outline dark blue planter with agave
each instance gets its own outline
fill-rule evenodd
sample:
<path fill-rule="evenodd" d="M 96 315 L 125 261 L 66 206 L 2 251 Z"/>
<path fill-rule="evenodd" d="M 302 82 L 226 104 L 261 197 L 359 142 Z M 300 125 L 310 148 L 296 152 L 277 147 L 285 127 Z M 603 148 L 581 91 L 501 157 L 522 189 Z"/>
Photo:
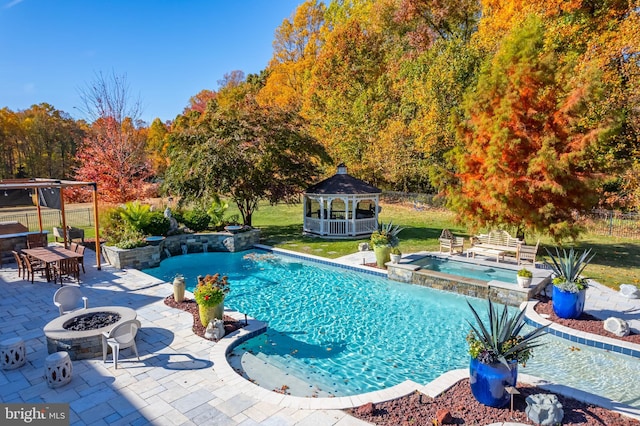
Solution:
<path fill-rule="evenodd" d="M 559 318 L 570 319 L 576 319 L 580 317 L 584 309 L 586 294 L 586 290 L 582 290 L 577 292 L 565 291 L 554 284 L 552 293 L 553 309 L 555 313 Z"/>
<path fill-rule="evenodd" d="M 517 382 L 518 363 L 525 363 L 531 355 L 533 348 L 537 346 L 534 341 L 546 331 L 546 326 L 538 328 L 523 336 L 519 334 L 524 324 L 524 310 L 513 316 L 509 316 L 506 304 L 500 314 L 489 299 L 488 304 L 488 325 L 484 323 L 475 309 L 469 304 L 471 310 L 476 321 L 476 325 L 470 323 L 471 329 L 467 337 L 471 357 L 470 364 L 470 385 L 472 393 L 479 402 L 485 405 L 498 408 L 507 405 L 510 400 L 510 394 L 506 391 L 507 386 L 515 387 Z"/>
<path fill-rule="evenodd" d="M 477 401 L 485 405 L 493 407 L 502 407 L 508 404 L 510 399 L 510 395 L 504 387 L 509 386 L 515 387 L 517 382 L 518 364 L 516 360 L 510 361 L 508 366 L 499 362 L 490 364 L 486 364 L 480 361 L 476 358 L 471 358 L 470 365 L 470 385 L 472 393 Z"/>
<path fill-rule="evenodd" d="M 591 250 L 585 250 L 582 254 L 576 253 L 572 247 L 568 252 L 563 249 L 562 256 L 556 247 L 556 255 L 552 254 L 548 249 L 547 252 L 551 258 L 551 262 L 545 262 L 552 270 L 554 274 L 552 299 L 554 312 L 559 318 L 570 319 L 575 319 L 579 318 L 585 307 L 586 290 L 588 283 L 586 279 L 580 276 L 584 269 L 596 254 L 591 255 Z"/>

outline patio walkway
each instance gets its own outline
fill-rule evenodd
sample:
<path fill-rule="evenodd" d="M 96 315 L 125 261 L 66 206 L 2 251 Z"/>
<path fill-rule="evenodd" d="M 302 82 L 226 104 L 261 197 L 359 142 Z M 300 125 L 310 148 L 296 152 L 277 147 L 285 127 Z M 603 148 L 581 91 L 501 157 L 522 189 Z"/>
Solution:
<path fill-rule="evenodd" d="M 339 410 L 322 410 L 300 409 L 267 403 L 249 393 L 238 393 L 237 384 L 226 382 L 218 376 L 210 355 L 214 343 L 192 334 L 192 314 L 167 307 L 162 300 L 172 292 L 172 286 L 134 270 L 117 270 L 106 264 L 99 272 L 95 267 L 95 252 L 87 250 L 85 254 L 86 274 L 81 274 L 81 289 L 88 298 L 90 307 L 113 305 L 127 306 L 135 309 L 142 326 L 137 338 L 140 363 L 127 348 L 121 353 L 118 371 L 109 360 L 105 365 L 100 358 L 73 361 L 73 376 L 70 384 L 51 390 L 43 377 L 44 361 L 48 354 L 43 329 L 44 325 L 58 316 L 58 309 L 52 304 L 53 295 L 60 285 L 40 279 L 33 284 L 18 277 L 14 264 L 3 264 L 0 272 L 0 340 L 17 337 L 24 339 L 27 349 L 27 363 L 18 369 L 0 372 L 0 402 L 9 403 L 29 402 L 40 403 L 69 402 L 71 424 L 112 425 L 217 425 L 221 426 L 280 425 L 324 425 L 355 426 L 368 424 L 352 417 Z"/>

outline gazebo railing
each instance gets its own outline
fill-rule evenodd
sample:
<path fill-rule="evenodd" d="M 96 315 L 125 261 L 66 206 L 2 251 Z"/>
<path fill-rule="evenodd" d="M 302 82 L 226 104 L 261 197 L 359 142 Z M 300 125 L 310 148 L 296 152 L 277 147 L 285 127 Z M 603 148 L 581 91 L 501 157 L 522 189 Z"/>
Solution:
<path fill-rule="evenodd" d="M 324 219 L 324 228 L 321 232 L 321 224 L 322 220 L 313 218 L 306 217 L 304 221 L 304 231 L 319 234 L 331 236 L 338 236 L 361 235 L 370 233 L 377 228 L 377 222 L 375 218 L 357 219 L 355 221 L 355 231 L 353 228 L 353 223 L 351 220 L 337 219 Z"/>

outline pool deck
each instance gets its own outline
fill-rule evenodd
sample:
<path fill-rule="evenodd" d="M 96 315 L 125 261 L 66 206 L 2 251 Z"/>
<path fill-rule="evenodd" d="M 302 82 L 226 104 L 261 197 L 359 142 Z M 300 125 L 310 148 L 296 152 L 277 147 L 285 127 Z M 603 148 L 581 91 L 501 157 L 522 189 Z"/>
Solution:
<path fill-rule="evenodd" d="M 71 424 L 112 425 L 146 424 L 169 425 L 336 425 L 343 426 L 368 424 L 346 414 L 341 409 L 395 398 L 418 390 L 433 397 L 468 375 L 466 370 L 451 371 L 425 386 L 407 381 L 391 388 L 356 396 L 332 398 L 306 398 L 284 395 L 261 388 L 239 376 L 227 362 L 225 354 L 234 343 L 265 325 L 252 319 L 248 326 L 216 343 L 199 338 L 191 332 L 192 319 L 191 314 L 165 306 L 163 299 L 172 292 L 172 286 L 135 270 L 118 270 L 107 264 L 99 272 L 94 265 L 95 253 L 87 249 L 85 253 L 86 274 L 81 274 L 81 289 L 89 299 L 89 307 L 120 305 L 135 309 L 142 326 L 136 339 L 141 361 L 136 360 L 128 349 L 121 352 L 118 371 L 114 369 L 112 361 L 105 364 L 99 359 L 73 361 L 73 377 L 70 383 L 57 389 L 50 389 L 43 378 L 44 362 L 47 355 L 46 341 L 42 328 L 59 314 L 52 302 L 53 295 L 60 286 L 37 277 L 34 285 L 18 277 L 14 264 L 3 264 L 0 273 L 0 340 L 19 336 L 26 341 L 28 363 L 15 370 L 0 370 L 0 402 L 7 403 L 70 403 Z M 595 315 L 637 318 L 640 311 L 640 300 L 629 300 L 602 286 L 594 285 L 587 292 L 587 311 Z M 602 398 L 522 374 L 518 379 L 640 418 L 640 410 L 632 409 Z M 359 269 L 364 261 L 369 264 L 373 252 L 363 252 L 337 259 L 337 263 Z"/>

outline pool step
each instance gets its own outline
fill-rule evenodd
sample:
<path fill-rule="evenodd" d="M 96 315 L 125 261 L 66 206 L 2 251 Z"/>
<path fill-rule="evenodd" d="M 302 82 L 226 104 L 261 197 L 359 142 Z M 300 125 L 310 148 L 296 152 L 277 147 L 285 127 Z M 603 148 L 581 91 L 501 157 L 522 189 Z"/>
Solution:
<path fill-rule="evenodd" d="M 331 394 L 321 390 L 314 384 L 304 380 L 295 374 L 290 374 L 285 363 L 273 356 L 267 356 L 262 353 L 253 354 L 244 351 L 241 356 L 235 356 L 229 358 L 230 363 L 236 370 L 240 369 L 243 373 L 243 375 L 262 387 L 267 389 L 280 391 L 283 390 L 288 394 L 306 397 L 327 397 Z"/>

